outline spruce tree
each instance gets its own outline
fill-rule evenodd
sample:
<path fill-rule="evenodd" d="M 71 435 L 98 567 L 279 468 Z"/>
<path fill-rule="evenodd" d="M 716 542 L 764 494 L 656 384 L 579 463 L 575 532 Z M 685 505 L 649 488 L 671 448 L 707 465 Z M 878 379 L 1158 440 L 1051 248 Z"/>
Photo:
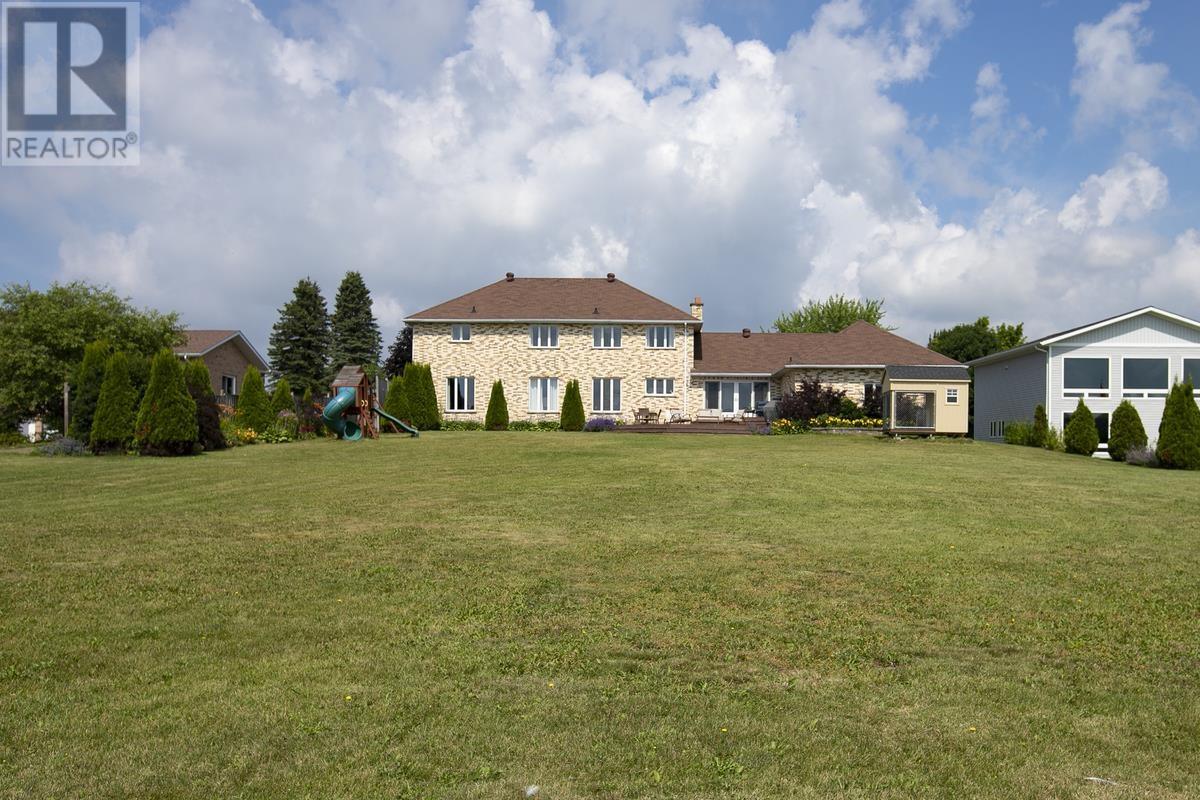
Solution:
<path fill-rule="evenodd" d="M 150 380 L 142 400 L 135 426 L 135 440 L 143 455 L 173 456 L 193 454 L 198 435 L 196 404 L 189 395 L 184 382 L 182 365 L 178 358 L 167 349 L 159 353 L 152 362 Z"/>
<path fill-rule="evenodd" d="M 384 366 L 385 375 L 390 378 L 402 375 L 407 364 L 412 361 L 413 330 L 410 326 L 405 326 L 398 333 L 389 350 L 388 356 Z"/>
<path fill-rule="evenodd" d="M 370 293 L 360 273 L 355 270 L 346 273 L 337 291 L 334 312 L 331 319 L 331 359 L 330 368 L 333 374 L 344 365 L 359 365 L 375 367 L 380 363 L 382 340 L 377 322 L 374 317 Z"/>
<path fill-rule="evenodd" d="M 1049 426 L 1047 414 L 1043 405 L 1039 404 L 1035 407 L 1034 416 L 1034 420 L 1029 444 L 1034 447 L 1045 448 L 1049 440 Z"/>
<path fill-rule="evenodd" d="M 310 279 L 306 278 L 299 281 L 293 291 L 293 298 L 281 308 L 269 340 L 269 355 L 273 368 L 285 377 L 296 391 L 310 390 L 319 394 L 327 387 L 330 341 L 329 318 L 326 303 L 317 284 Z"/>
<path fill-rule="evenodd" d="M 70 399 L 70 436 L 85 444 L 89 442 L 91 429 L 105 373 L 110 350 L 108 343 L 103 341 L 96 341 L 85 347 L 82 361 L 76 371 L 72 381 L 72 391 Z"/>
<path fill-rule="evenodd" d="M 1064 432 L 1064 443 L 1067 452 L 1089 456 L 1095 452 L 1099 444 L 1099 437 L 1093 414 L 1081 398 L 1078 402 L 1076 409 L 1072 414 Z"/>
<path fill-rule="evenodd" d="M 502 382 L 498 380 L 493 383 L 485 418 L 485 429 L 490 430 L 507 430 L 509 422 L 509 416 Z"/>
<path fill-rule="evenodd" d="M 566 383 L 562 410 L 560 416 L 560 429 L 566 431 L 582 431 L 586 422 L 585 413 L 578 381 L 571 380 Z"/>
<path fill-rule="evenodd" d="M 410 421 L 411 416 L 408 410 L 407 399 L 407 391 L 405 385 L 405 376 L 397 375 L 389 381 L 387 394 L 384 405 L 383 410 L 391 416 L 404 421 Z"/>
<path fill-rule="evenodd" d="M 136 391 L 131 382 L 129 372 L 129 358 L 124 353 L 118 352 L 110 356 L 105 367 L 105 373 L 98 398 L 96 410 L 91 427 L 89 444 L 94 453 L 100 453 L 124 451 L 132 437 L 137 406 Z"/>
<path fill-rule="evenodd" d="M 212 387 L 210 373 L 206 364 L 200 358 L 184 362 L 184 380 L 189 395 L 196 404 L 196 417 L 198 429 L 198 440 L 205 451 L 214 451 L 226 448 L 226 441 L 220 425 L 220 413 Z"/>
<path fill-rule="evenodd" d="M 411 417 L 410 423 L 419 430 L 437 430 L 441 422 L 437 398 L 434 388 L 430 365 L 413 363 L 406 368 L 404 381 L 407 409 Z"/>
<path fill-rule="evenodd" d="M 236 413 L 239 424 L 260 434 L 265 433 L 276 417 L 270 399 L 266 393 L 261 373 L 251 364 L 246 370 L 242 380 L 242 388 L 238 397 Z"/>
<path fill-rule="evenodd" d="M 1166 467 L 1191 470 L 1200 469 L 1200 409 L 1195 401 L 1193 384 L 1189 381 L 1173 386 L 1167 398 L 1160 427 L 1156 450 L 1159 463 Z"/>
<path fill-rule="evenodd" d="M 295 413 L 295 399 L 286 376 L 279 379 L 276 383 L 271 396 L 271 403 L 273 411 L 277 414 L 284 411 Z"/>
<path fill-rule="evenodd" d="M 1145 448 L 1148 443 L 1148 438 L 1138 412 L 1132 403 L 1126 400 L 1120 403 L 1112 415 L 1108 448 L 1109 457 L 1116 461 L 1124 461 L 1127 452 L 1136 448 Z"/>

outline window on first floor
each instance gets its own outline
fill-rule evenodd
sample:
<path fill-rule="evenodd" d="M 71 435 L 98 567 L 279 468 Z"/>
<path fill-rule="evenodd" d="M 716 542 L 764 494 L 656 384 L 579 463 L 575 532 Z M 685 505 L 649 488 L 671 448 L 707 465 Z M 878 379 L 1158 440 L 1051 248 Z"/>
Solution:
<path fill-rule="evenodd" d="M 724 412 L 745 411 L 756 411 L 769 400 L 769 383 L 765 381 L 732 381 L 705 381 L 705 408 L 711 410 L 720 410 Z"/>
<path fill-rule="evenodd" d="M 558 412 L 558 379 L 547 377 L 530 378 L 529 411 L 534 412 Z"/>
<path fill-rule="evenodd" d="M 598 325 L 593 327 L 593 347 L 603 349 L 613 349 L 621 347 L 622 331 L 621 326 L 611 325 Z"/>
<path fill-rule="evenodd" d="M 470 324 L 453 324 L 451 327 L 451 341 L 456 342 L 466 342 L 471 340 L 471 328 Z"/>
<path fill-rule="evenodd" d="M 935 392 L 914 392 L 898 391 L 893 393 L 894 399 L 894 427 L 909 429 L 933 429 L 935 425 Z"/>
<path fill-rule="evenodd" d="M 236 389 L 236 377 L 229 375 L 221 375 L 221 394 L 223 395 L 232 396 L 237 394 Z"/>
<path fill-rule="evenodd" d="M 1193 388 L 1200 391 L 1200 359 L 1184 359 L 1183 364 L 1183 380 L 1192 382 Z"/>
<path fill-rule="evenodd" d="M 593 378 L 593 397 L 592 407 L 595 412 L 621 412 L 621 378 Z"/>
<path fill-rule="evenodd" d="M 558 347 L 559 330 L 557 325 L 530 325 L 530 344 L 533 347 L 544 348 L 554 348 Z"/>
<path fill-rule="evenodd" d="M 1105 358 L 1077 358 L 1064 358 L 1064 377 L 1063 386 L 1065 391 L 1076 390 L 1107 390 L 1109 386 L 1109 360 Z"/>
<path fill-rule="evenodd" d="M 1142 396 L 1142 390 L 1153 390 L 1164 392 L 1169 388 L 1169 360 L 1165 358 L 1125 358 L 1122 363 L 1122 387 L 1123 391 L 1133 390 L 1136 396 Z"/>
<path fill-rule="evenodd" d="M 646 331 L 646 345 L 648 348 L 667 349 L 674 347 L 674 330 L 672 326 L 649 326 Z"/>
<path fill-rule="evenodd" d="M 989 438 L 1003 438 L 1005 433 L 1005 421 L 991 421 L 989 428 Z"/>
<path fill-rule="evenodd" d="M 1109 415 L 1106 413 L 1094 413 L 1093 415 L 1099 436 L 1099 442 L 1102 444 L 1107 444 L 1109 436 L 1108 425 L 1109 427 Z M 1063 430 L 1065 431 L 1067 425 L 1072 417 L 1072 413 L 1063 413 Z"/>
<path fill-rule="evenodd" d="M 673 378 L 646 378 L 646 395 L 674 395 L 674 382 Z"/>
<path fill-rule="evenodd" d="M 959 392 L 958 388 L 951 387 L 946 389 L 946 403 L 949 405 L 954 405 L 958 404 L 959 396 Z"/>
<path fill-rule="evenodd" d="M 447 411 L 475 411 L 475 401 L 474 378 L 469 376 L 459 376 L 447 378 Z"/>

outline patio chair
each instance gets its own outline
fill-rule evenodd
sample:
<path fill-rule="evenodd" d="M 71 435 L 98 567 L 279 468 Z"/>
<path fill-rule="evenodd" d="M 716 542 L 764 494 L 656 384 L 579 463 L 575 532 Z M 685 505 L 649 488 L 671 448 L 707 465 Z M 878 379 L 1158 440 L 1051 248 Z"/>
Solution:
<path fill-rule="evenodd" d="M 635 423 L 640 424 L 649 424 L 652 416 L 650 410 L 647 408 L 639 408 L 635 410 L 634 418 L 635 416 Z"/>

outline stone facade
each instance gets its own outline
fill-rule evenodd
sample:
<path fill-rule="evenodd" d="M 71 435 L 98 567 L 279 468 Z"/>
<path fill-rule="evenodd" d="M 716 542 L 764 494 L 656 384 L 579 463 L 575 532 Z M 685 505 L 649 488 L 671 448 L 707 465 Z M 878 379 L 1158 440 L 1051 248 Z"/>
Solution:
<path fill-rule="evenodd" d="M 234 394 L 240 393 L 242 380 L 247 367 L 252 363 L 233 341 L 228 341 L 204 354 L 201 358 L 209 369 L 213 391 L 218 396 L 222 395 L 222 376 L 230 376 L 234 378 Z"/>
<path fill-rule="evenodd" d="M 780 381 L 781 389 L 792 394 L 798 387 L 800 382 L 815 377 L 823 384 L 827 384 L 846 392 L 846 397 L 861 405 L 864 400 L 866 383 L 883 384 L 883 369 L 859 368 L 805 368 L 785 371 Z M 775 385 L 773 383 L 772 390 L 774 398 Z"/>
<path fill-rule="evenodd" d="M 511 420 L 557 420 L 568 380 L 578 380 L 586 416 L 610 416 L 632 421 L 636 409 L 693 414 L 701 405 L 704 393 L 692 394 L 688 381 L 693 357 L 693 331 L 683 323 L 674 324 L 674 346 L 665 350 L 646 346 L 646 324 L 621 324 L 621 348 L 594 348 L 593 324 L 558 323 L 558 346 L 551 349 L 531 346 L 529 323 L 471 323 L 470 341 L 451 341 L 451 323 L 413 321 L 413 361 L 430 364 L 439 404 L 446 420 L 484 420 L 493 381 L 502 380 Z M 558 412 L 533 412 L 529 410 L 530 379 L 537 377 L 558 378 Z M 621 378 L 621 412 L 604 412 L 593 409 L 592 378 Z M 447 410 L 448 377 L 474 377 L 474 411 Z M 667 396 L 646 395 L 646 378 L 672 378 L 675 392 Z"/>

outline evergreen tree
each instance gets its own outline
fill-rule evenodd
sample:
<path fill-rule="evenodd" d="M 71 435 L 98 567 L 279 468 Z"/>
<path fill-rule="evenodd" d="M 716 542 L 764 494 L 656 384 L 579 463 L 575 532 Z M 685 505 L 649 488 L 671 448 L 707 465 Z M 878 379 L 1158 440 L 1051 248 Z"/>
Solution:
<path fill-rule="evenodd" d="M 286 376 L 280 378 L 276 383 L 271 396 L 271 403 L 273 411 L 277 414 L 284 411 L 295 413 L 295 399 Z"/>
<path fill-rule="evenodd" d="M 299 429 L 301 433 L 315 433 L 321 423 L 318 418 L 318 413 L 314 406 L 313 396 L 310 389 L 306 389 L 303 394 L 299 416 L 300 422 Z"/>
<path fill-rule="evenodd" d="M 136 407 L 136 392 L 131 382 L 129 372 L 129 357 L 118 351 L 108 358 L 90 433 L 90 448 L 96 453 L 123 451 L 133 436 Z"/>
<path fill-rule="evenodd" d="M 184 380 L 189 395 L 196 404 L 196 417 L 198 429 L 198 440 L 205 451 L 214 451 L 226 448 L 226 441 L 220 425 L 220 413 L 211 384 L 211 376 L 206 364 L 200 358 L 184 362 Z"/>
<path fill-rule="evenodd" d="M 1039 448 L 1045 448 L 1049 440 L 1049 426 L 1047 414 L 1043 405 L 1039 404 L 1035 407 L 1034 416 L 1034 420 L 1030 440 L 1030 445 Z"/>
<path fill-rule="evenodd" d="M 1159 431 L 1156 451 L 1159 462 L 1166 467 L 1191 470 L 1200 469 L 1200 409 L 1195 401 L 1193 385 L 1190 380 L 1173 386 L 1167 398 Z"/>
<path fill-rule="evenodd" d="M 242 379 L 242 388 L 238 398 L 236 412 L 238 423 L 260 434 L 265 433 L 276 417 L 270 399 L 266 393 L 261 373 L 252 365 L 248 366 Z"/>
<path fill-rule="evenodd" d="M 143 455 L 185 455 L 193 453 L 198 436 L 196 404 L 189 395 L 184 382 L 181 362 L 170 350 L 163 350 L 154 358 L 151 368 L 150 380 L 140 406 L 135 427 L 135 440 Z"/>
<path fill-rule="evenodd" d="M 440 428 L 441 419 L 430 365 L 413 363 L 406 368 L 404 381 L 407 408 L 412 426 L 420 430 L 435 430 Z"/>
<path fill-rule="evenodd" d="M 366 367 L 377 367 L 381 359 L 382 340 L 377 322 L 374 317 L 370 293 L 360 273 L 355 270 L 346 273 L 338 289 L 335 300 L 335 307 L 331 322 L 331 368 L 334 373 L 344 365 L 362 365 Z"/>
<path fill-rule="evenodd" d="M 509 418 L 506 400 L 501 380 L 496 380 L 493 385 L 485 417 L 485 429 L 490 430 L 508 430 Z"/>
<path fill-rule="evenodd" d="M 1120 403 L 1113 413 L 1111 420 L 1108 450 L 1110 457 L 1116 461 L 1124 461 L 1127 452 L 1135 448 L 1145 448 L 1148 443 L 1148 438 L 1138 412 L 1132 403 L 1127 400 Z"/>
<path fill-rule="evenodd" d="M 135 412 L 139 407 L 149 382 L 152 358 L 146 357 L 136 353 L 127 353 L 127 365 L 130 381 L 134 391 L 135 401 L 133 405 Z"/>
<path fill-rule="evenodd" d="M 83 443 L 88 442 L 110 351 L 109 343 L 102 341 L 96 341 L 85 347 L 82 361 L 72 380 L 72 392 L 70 398 L 70 436 Z"/>
<path fill-rule="evenodd" d="M 406 326 L 399 331 L 395 340 L 391 346 L 384 367 L 385 375 L 390 378 L 403 374 L 406 365 L 412 361 L 413 330 L 410 326 Z"/>
<path fill-rule="evenodd" d="M 407 404 L 407 392 L 404 375 L 396 375 L 389 381 L 387 394 L 384 405 L 384 411 L 395 418 L 410 422 L 410 415 Z"/>
<path fill-rule="evenodd" d="M 293 292 L 293 298 L 281 308 L 270 338 L 269 353 L 273 368 L 286 378 L 295 390 L 311 390 L 315 393 L 321 393 L 327 386 L 330 342 L 329 318 L 326 303 L 317 284 L 306 277 L 299 281 Z"/>
<path fill-rule="evenodd" d="M 1089 456 L 1095 452 L 1099 444 L 1099 437 L 1094 416 L 1081 397 L 1078 403 L 1076 409 L 1071 415 L 1064 431 L 1064 443 L 1067 452 Z"/>
<path fill-rule="evenodd" d="M 586 422 L 585 413 L 578 381 L 571 380 L 566 383 L 563 403 L 560 418 L 560 429 L 566 431 L 582 431 Z"/>

